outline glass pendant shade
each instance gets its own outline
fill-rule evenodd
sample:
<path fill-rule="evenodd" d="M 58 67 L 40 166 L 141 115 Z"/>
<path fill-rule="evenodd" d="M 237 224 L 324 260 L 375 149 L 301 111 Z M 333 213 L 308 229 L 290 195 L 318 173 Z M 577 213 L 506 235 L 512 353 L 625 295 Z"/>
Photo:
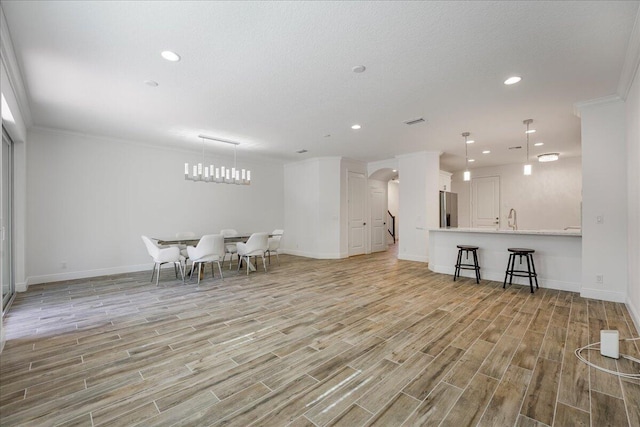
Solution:
<path fill-rule="evenodd" d="M 470 171 L 466 170 L 465 172 L 464 170 L 463 180 L 466 181 L 470 181 Z"/>

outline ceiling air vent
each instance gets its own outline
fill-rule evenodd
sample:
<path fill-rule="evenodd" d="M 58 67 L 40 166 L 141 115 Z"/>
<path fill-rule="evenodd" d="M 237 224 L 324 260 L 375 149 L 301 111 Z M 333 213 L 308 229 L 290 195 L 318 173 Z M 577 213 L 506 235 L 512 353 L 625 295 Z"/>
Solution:
<path fill-rule="evenodd" d="M 301 154 L 308 152 L 309 151 L 305 149 L 301 149 L 301 150 L 296 151 L 296 153 Z"/>
<path fill-rule="evenodd" d="M 509 147 L 509 150 L 517 149 L 521 149 L 523 147 L 521 146 L 511 146 L 513 147 Z"/>
<path fill-rule="evenodd" d="M 419 118 L 415 119 L 402 122 L 407 125 L 413 125 L 424 122 L 426 121 L 422 118 Z"/>

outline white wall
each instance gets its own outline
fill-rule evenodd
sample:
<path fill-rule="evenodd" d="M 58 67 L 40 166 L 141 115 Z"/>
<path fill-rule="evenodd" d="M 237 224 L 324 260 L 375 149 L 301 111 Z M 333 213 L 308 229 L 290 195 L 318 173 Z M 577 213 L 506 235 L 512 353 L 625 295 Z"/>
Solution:
<path fill-rule="evenodd" d="M 508 229 L 508 215 L 511 208 L 516 210 L 519 230 L 536 229 L 563 229 L 570 226 L 580 226 L 582 192 L 582 166 L 580 157 L 561 158 L 557 162 L 534 163 L 532 176 L 523 176 L 521 163 L 494 167 L 471 169 L 472 178 L 500 176 L 500 229 Z M 470 183 L 463 181 L 462 172 L 456 172 L 452 178 L 452 191 L 458 194 L 459 218 L 459 227 L 470 227 Z"/>
<path fill-rule="evenodd" d="M 582 276 L 583 284 L 581 295 L 586 297 L 619 302 L 625 302 L 627 298 L 628 217 L 627 162 L 626 128 L 625 121 L 625 103 L 618 99 L 613 99 L 584 104 L 580 107 L 581 118 L 583 177 L 583 205 Z M 602 283 L 598 283 L 597 276 L 602 276 Z M 602 222 L 598 223 L 598 217 L 602 218 Z"/>
<path fill-rule="evenodd" d="M 439 152 L 420 152 L 398 156 L 401 185 L 399 187 L 399 215 L 402 219 L 400 226 L 400 233 L 402 238 L 399 244 L 398 259 L 428 262 L 428 229 L 439 227 Z"/>
<path fill-rule="evenodd" d="M 637 328 L 640 332 L 640 76 L 637 72 L 626 101 L 627 172 L 628 193 L 628 280 L 627 305 L 635 321 Z"/>
<path fill-rule="evenodd" d="M 345 256 L 341 251 L 340 245 L 341 239 L 341 160 L 338 156 L 330 158 L 315 158 L 299 162 L 284 165 L 284 224 L 285 236 L 282 242 L 282 247 L 284 252 L 302 256 L 318 258 L 339 258 Z"/>
<path fill-rule="evenodd" d="M 234 228 L 240 231 L 270 231 L 283 226 L 283 167 L 277 163 L 251 163 L 239 158 L 238 166 L 251 168 L 253 180 L 251 186 L 197 183 L 184 180 L 184 161 L 194 160 L 194 153 L 155 148 L 129 142 L 49 130 L 29 130 L 27 160 L 29 164 L 27 186 L 27 271 L 29 284 L 145 269 L 151 265 L 140 235 L 155 237 L 172 236 L 179 231 L 192 231 L 198 234 L 216 233 L 223 228 Z M 233 159 L 224 159 L 228 165 Z"/>
<path fill-rule="evenodd" d="M 399 182 L 389 181 L 387 186 L 388 190 L 388 209 L 391 214 L 395 216 L 395 227 L 396 241 L 400 238 L 399 227 L 400 222 L 399 209 Z M 392 243 L 393 239 L 387 232 L 388 238 Z"/>

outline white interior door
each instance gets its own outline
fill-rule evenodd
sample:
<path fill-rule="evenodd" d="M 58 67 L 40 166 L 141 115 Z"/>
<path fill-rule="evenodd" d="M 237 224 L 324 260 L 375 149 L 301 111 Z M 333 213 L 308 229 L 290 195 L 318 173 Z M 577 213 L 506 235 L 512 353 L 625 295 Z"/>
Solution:
<path fill-rule="evenodd" d="M 371 214 L 371 252 L 377 252 L 386 250 L 386 208 L 385 210 L 386 202 L 385 193 L 383 189 L 377 188 L 370 188 Z"/>
<path fill-rule="evenodd" d="M 366 226 L 365 211 L 365 204 L 366 186 L 365 175 L 358 173 L 348 172 L 348 212 L 349 234 L 348 240 L 349 248 L 349 256 L 360 255 L 365 253 L 365 230 Z"/>
<path fill-rule="evenodd" d="M 471 180 L 471 227 L 476 228 L 499 229 L 499 224 L 500 186 L 499 177 L 485 177 L 483 178 L 476 178 Z"/>

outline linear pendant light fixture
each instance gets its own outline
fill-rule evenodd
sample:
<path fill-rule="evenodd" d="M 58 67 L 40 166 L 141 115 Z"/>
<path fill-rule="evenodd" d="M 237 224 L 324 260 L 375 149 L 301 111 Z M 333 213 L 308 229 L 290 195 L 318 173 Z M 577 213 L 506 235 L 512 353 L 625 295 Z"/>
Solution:
<path fill-rule="evenodd" d="M 523 172 L 525 176 L 527 176 L 531 175 L 532 171 L 532 167 L 530 163 L 529 162 L 529 134 L 532 133 L 528 126 L 533 122 L 533 119 L 527 119 L 522 122 L 526 125 L 526 163 L 525 161 Z"/>
<path fill-rule="evenodd" d="M 470 172 L 468 166 L 468 138 L 470 134 L 469 132 L 463 132 L 462 135 L 464 137 L 465 147 L 465 170 L 463 176 L 463 180 L 466 181 L 470 181 Z"/>
<path fill-rule="evenodd" d="M 203 135 L 198 135 L 202 140 L 202 162 L 193 165 L 191 170 L 189 163 L 185 163 L 184 169 L 185 179 L 196 182 L 218 183 L 225 184 L 250 185 L 251 181 L 251 171 L 244 169 L 237 169 L 236 164 L 236 150 L 239 143 L 211 137 Z M 204 164 L 204 139 L 230 144 L 234 146 L 234 160 L 233 167 L 229 168 L 224 166 L 216 167 L 212 164 L 208 166 Z"/>

